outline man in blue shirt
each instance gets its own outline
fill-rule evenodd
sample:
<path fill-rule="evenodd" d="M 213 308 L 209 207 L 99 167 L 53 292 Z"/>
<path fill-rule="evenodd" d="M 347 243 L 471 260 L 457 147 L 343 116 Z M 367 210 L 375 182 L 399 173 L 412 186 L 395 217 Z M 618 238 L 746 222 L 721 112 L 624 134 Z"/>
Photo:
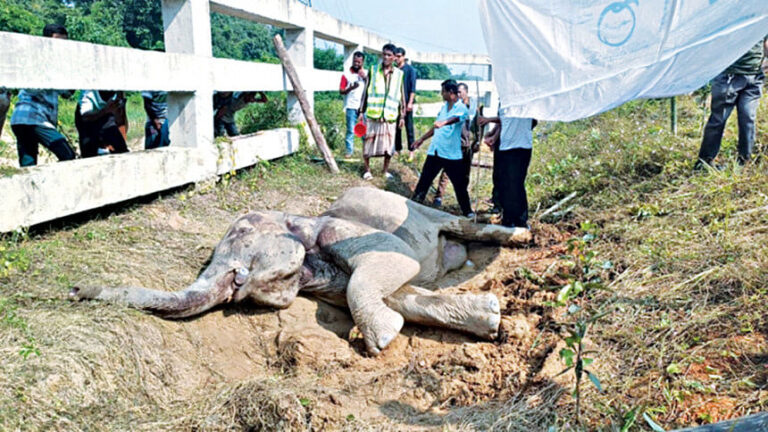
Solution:
<path fill-rule="evenodd" d="M 458 99 L 458 84 L 453 80 L 447 80 L 442 83 L 442 96 L 445 102 L 432 128 L 423 136 L 414 142 L 414 149 L 419 147 L 427 139 L 432 138 L 427 158 L 424 164 L 420 178 L 411 199 L 422 203 L 432 183 L 441 170 L 445 171 L 454 187 L 455 193 L 463 215 L 470 218 L 474 218 L 474 214 L 467 189 L 468 183 L 465 173 L 465 165 L 462 161 L 463 157 L 461 141 L 463 125 L 470 115 L 467 107 Z"/>
<path fill-rule="evenodd" d="M 17 140 L 17 149 L 20 167 L 33 166 L 37 164 L 38 151 L 40 143 L 53 153 L 61 161 L 70 160 L 76 157 L 75 153 L 64 136 L 56 129 L 58 121 L 58 99 L 61 94 L 67 97 L 71 95 L 71 91 L 51 90 L 39 90 L 25 89 L 20 91 L 18 97 L 11 120 L 11 127 Z M 43 36 L 58 39 L 68 39 L 68 33 L 64 26 L 57 24 L 49 24 L 44 27 Z"/>

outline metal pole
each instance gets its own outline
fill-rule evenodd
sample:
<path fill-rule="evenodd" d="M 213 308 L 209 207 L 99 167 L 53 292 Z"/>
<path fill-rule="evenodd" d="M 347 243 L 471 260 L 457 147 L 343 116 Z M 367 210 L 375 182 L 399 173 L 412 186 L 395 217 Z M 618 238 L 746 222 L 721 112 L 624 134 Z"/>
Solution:
<path fill-rule="evenodd" d="M 670 97 L 670 112 L 671 130 L 673 135 L 677 135 L 677 108 L 676 97 Z"/>

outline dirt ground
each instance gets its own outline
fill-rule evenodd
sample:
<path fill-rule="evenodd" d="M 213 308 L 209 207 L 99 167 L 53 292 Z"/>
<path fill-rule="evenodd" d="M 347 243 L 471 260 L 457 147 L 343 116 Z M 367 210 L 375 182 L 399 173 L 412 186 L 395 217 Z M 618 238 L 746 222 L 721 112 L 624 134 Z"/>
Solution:
<path fill-rule="evenodd" d="M 21 300 L 15 313 L 26 319 L 42 355 L 10 355 L 1 361 L 0 395 L 24 408 L 18 417 L 46 429 L 73 430 L 487 430 L 500 425 L 503 430 L 537 430 L 553 420 L 553 407 L 561 393 L 570 387 L 564 375 L 553 379 L 564 367 L 557 354 L 558 339 L 543 330 L 555 311 L 543 303 L 555 297 L 567 235 L 551 225 L 534 224 L 535 245 L 514 249 L 469 244 L 470 264 L 427 287 L 448 292 L 492 292 L 499 298 L 502 310 L 500 337 L 492 342 L 448 330 L 408 325 L 379 357 L 368 357 L 348 312 L 312 298 L 300 297 L 287 309 L 276 311 L 247 304 L 225 305 L 198 317 L 182 320 L 166 320 L 119 306 L 93 302 L 69 303 L 64 286 L 84 282 L 108 285 L 136 285 L 176 291 L 192 281 L 230 223 L 237 215 L 253 209 L 272 209 L 308 215 L 321 213 L 345 188 L 365 184 L 357 175 L 340 177 L 333 183 L 312 185 L 285 172 L 264 177 L 276 184 L 256 183 L 247 178 L 234 181 L 228 186 L 201 186 L 125 209 L 109 216 L 61 226 L 35 238 L 31 254 L 37 270 L 11 277 L 11 292 L 26 292 L 31 300 Z M 417 179 L 411 169 L 397 165 L 395 183 L 375 179 L 374 184 L 406 195 Z M 0 345 L 15 349 L 24 332 L 0 336 Z"/>
<path fill-rule="evenodd" d="M 470 245 L 469 259 L 474 264 L 452 273 L 428 288 L 449 292 L 492 292 L 499 298 L 503 315 L 499 339 L 489 342 L 448 330 L 406 325 L 400 336 L 377 358 L 368 357 L 348 312 L 315 299 L 300 297 L 287 309 L 278 311 L 259 309 L 250 305 L 225 306 L 198 318 L 181 321 L 165 321 L 153 317 L 154 324 L 162 327 L 162 336 L 155 341 L 160 349 L 170 352 L 174 363 L 166 365 L 172 376 L 178 399 L 194 398 L 212 382 L 252 386 L 227 404 L 252 403 L 245 394 L 258 391 L 270 393 L 269 377 L 279 376 L 284 393 L 273 394 L 270 399 L 289 428 L 335 429 L 355 423 L 369 427 L 404 430 L 451 425 L 459 420 L 449 414 L 452 409 L 493 403 L 546 388 L 563 367 L 554 349 L 558 340 L 540 331 L 550 316 L 544 316 L 543 302 L 554 299 L 554 294 L 541 286 L 558 285 L 559 257 L 565 250 L 565 235 L 553 227 L 539 224 L 534 226 L 535 244 L 524 249 L 507 249 L 478 244 Z M 284 195 L 277 192 L 265 192 L 262 205 L 300 214 L 318 213 L 327 204 L 313 195 L 286 201 Z M 196 231 L 200 225 L 172 211 L 152 206 L 149 224 L 165 230 Z M 256 422 L 269 429 L 277 426 L 260 411 Z M 241 424 L 253 426 L 254 419 L 245 416 Z M 531 282 L 532 277 L 538 278 L 538 284 Z"/>

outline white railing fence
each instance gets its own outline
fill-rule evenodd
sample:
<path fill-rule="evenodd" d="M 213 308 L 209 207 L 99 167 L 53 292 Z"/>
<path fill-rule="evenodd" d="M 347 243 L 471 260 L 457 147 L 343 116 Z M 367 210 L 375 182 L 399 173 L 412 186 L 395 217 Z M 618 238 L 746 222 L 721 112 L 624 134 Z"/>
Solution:
<path fill-rule="evenodd" d="M 4 53 L 0 67 L 0 84 L 8 88 L 123 90 L 129 91 L 160 90 L 169 91 L 169 118 L 171 147 L 57 163 L 24 169 L 15 174 L 0 178 L 3 202 L 0 206 L 0 233 L 207 179 L 269 159 L 280 157 L 298 150 L 299 133 L 294 129 L 279 129 L 235 139 L 230 143 L 214 143 L 212 95 L 214 91 L 288 91 L 289 118 L 296 124 L 303 123 L 303 114 L 280 65 L 212 58 L 210 13 L 216 12 L 285 28 L 285 41 L 310 100 L 316 91 L 333 91 L 338 89 L 340 73 L 313 69 L 314 37 L 343 44 L 346 68 L 356 50 L 376 53 L 390 40 L 291 0 L 162 0 L 166 52 L 162 53 L 0 32 L 0 52 Z M 478 83 L 480 96 L 490 106 L 495 106 L 496 100 L 489 58 L 483 55 L 407 51 L 412 62 L 481 65 L 487 68 L 487 80 Z M 439 90 L 439 81 L 419 80 L 418 90 Z M 435 105 L 424 105 L 422 115 L 434 115 Z M 469 92 L 477 93 L 474 82 Z"/>

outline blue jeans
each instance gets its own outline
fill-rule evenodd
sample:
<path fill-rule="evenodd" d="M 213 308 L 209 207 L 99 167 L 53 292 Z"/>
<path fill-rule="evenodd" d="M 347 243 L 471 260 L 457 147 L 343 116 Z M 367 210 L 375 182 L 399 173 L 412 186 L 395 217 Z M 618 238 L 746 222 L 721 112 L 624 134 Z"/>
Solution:
<path fill-rule="evenodd" d="M 37 164 L 39 145 L 42 145 L 50 151 L 61 161 L 76 159 L 75 153 L 64 136 L 55 129 L 46 126 L 32 125 L 12 124 L 11 127 L 17 139 L 17 148 L 20 167 L 33 166 Z"/>
<path fill-rule="evenodd" d="M 145 124 L 145 149 L 150 149 L 169 146 L 170 145 L 169 130 L 167 119 L 163 119 L 163 124 L 160 131 L 155 128 L 153 121 L 147 121 Z"/>
<path fill-rule="evenodd" d="M 750 159 L 754 147 L 756 130 L 755 121 L 760 98 L 762 94 L 763 74 L 749 75 L 735 75 L 722 73 L 712 80 L 712 91 L 711 114 L 705 129 L 702 143 L 699 154 L 699 159 L 708 164 L 712 162 L 719 152 L 723 133 L 726 122 L 734 108 L 737 107 L 739 132 L 738 145 L 739 162 L 743 164 Z"/>
<path fill-rule="evenodd" d="M 346 124 L 347 128 L 346 133 L 346 154 L 352 154 L 354 151 L 354 126 L 356 125 L 357 121 L 358 114 L 356 109 L 349 109 L 349 108 L 345 110 L 346 118 Z"/>

